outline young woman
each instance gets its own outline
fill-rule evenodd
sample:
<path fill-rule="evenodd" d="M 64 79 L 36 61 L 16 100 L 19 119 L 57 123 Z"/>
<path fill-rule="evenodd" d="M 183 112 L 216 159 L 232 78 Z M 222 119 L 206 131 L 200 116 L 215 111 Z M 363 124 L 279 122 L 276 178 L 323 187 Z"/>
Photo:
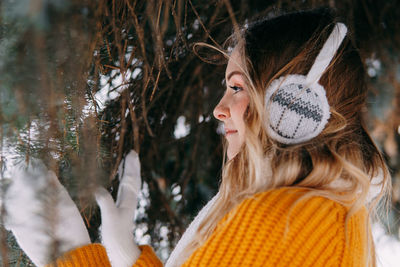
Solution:
<path fill-rule="evenodd" d="M 225 75 L 226 87 L 224 95 L 214 110 L 214 116 L 224 124 L 225 130 L 227 160 L 224 165 L 221 185 L 218 193 L 199 214 L 187 230 L 166 264 L 172 266 L 375 266 L 376 262 L 370 226 L 370 218 L 379 199 L 387 195 L 390 187 L 387 168 L 381 155 L 365 128 L 363 117 L 367 89 L 364 79 L 364 68 L 358 52 L 352 43 L 346 25 L 337 22 L 327 9 L 294 13 L 252 23 L 233 36 L 234 46 L 232 52 L 226 55 L 229 59 Z M 73 249 L 57 261 L 58 266 L 109 266 L 107 251 L 110 258 L 116 258 L 97 243 Z M 136 266 L 162 266 L 150 247 L 132 248 L 134 256 L 124 264 Z M 380 177 L 379 193 L 372 202 L 368 194 L 374 177 Z M 101 214 L 106 213 L 100 197 Z"/>

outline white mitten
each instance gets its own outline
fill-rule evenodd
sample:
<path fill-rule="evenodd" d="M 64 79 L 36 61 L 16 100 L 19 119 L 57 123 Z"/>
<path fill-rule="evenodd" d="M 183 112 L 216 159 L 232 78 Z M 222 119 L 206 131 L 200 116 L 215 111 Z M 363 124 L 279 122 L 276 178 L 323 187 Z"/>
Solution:
<path fill-rule="evenodd" d="M 102 242 L 106 249 L 110 261 L 113 267 L 129 267 L 133 265 L 139 257 L 141 252 L 134 240 L 133 233 L 134 221 L 134 217 L 137 204 L 137 197 L 140 191 L 141 184 L 140 167 L 140 163 L 138 155 L 133 149 L 126 157 L 124 163 L 126 164 L 121 163 L 119 167 L 119 172 L 120 182 L 118 190 L 116 203 L 115 204 L 109 192 L 103 188 L 99 188 L 96 193 L 96 200 L 100 208 L 102 221 L 101 232 Z"/>
<path fill-rule="evenodd" d="M 6 215 L 4 221 L 5 227 L 13 233 L 20 247 L 32 261 L 36 266 L 42 266 L 49 263 L 51 256 L 58 256 L 72 249 L 91 243 L 87 230 L 80 214 L 76 206 L 68 194 L 66 190 L 59 182 L 54 172 L 50 171 L 38 160 L 31 160 L 28 166 L 23 164 L 16 166 L 12 172 L 12 176 L 11 184 L 5 193 L 4 200 L 4 206 L 6 211 Z"/>

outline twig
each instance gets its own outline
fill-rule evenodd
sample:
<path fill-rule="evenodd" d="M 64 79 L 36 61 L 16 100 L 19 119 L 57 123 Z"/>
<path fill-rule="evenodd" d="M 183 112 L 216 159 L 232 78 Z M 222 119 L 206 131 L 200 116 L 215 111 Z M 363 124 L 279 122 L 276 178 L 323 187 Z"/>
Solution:
<path fill-rule="evenodd" d="M 121 67 L 109 65 L 108 64 L 104 64 L 104 68 L 105 67 L 116 70 L 121 70 Z"/>
<path fill-rule="evenodd" d="M 224 0 L 224 2 L 226 6 L 231 20 L 233 25 L 234 30 L 234 34 L 235 34 L 237 40 L 239 40 L 240 36 L 240 29 L 234 14 L 232 6 L 229 0 Z"/>
<path fill-rule="evenodd" d="M 200 25 L 201 25 L 203 29 L 206 33 L 208 37 L 214 44 L 215 45 L 220 49 L 221 49 L 220 45 L 217 43 L 211 35 L 207 28 L 206 28 L 199 15 L 197 11 L 194 7 L 191 0 L 188 0 L 189 4 L 191 5 L 192 9 L 196 16 L 198 20 Z"/>
<path fill-rule="evenodd" d="M 154 133 L 152 131 L 147 118 L 146 98 L 146 92 L 150 81 L 150 77 L 149 76 L 144 87 L 142 91 L 141 97 L 142 109 L 142 116 L 146 126 L 146 128 L 148 132 L 151 137 L 154 137 Z M 154 65 L 153 63 L 151 70 L 151 72 L 152 72 Z"/>
<path fill-rule="evenodd" d="M 152 92 L 150 99 L 150 103 L 151 102 L 153 98 L 158 85 L 159 80 L 161 72 L 161 69 L 159 69 L 157 76 Z"/>
<path fill-rule="evenodd" d="M 134 144 L 134 149 L 139 155 L 140 150 L 139 135 L 139 128 L 136 115 L 134 109 L 132 102 L 132 101 L 129 94 L 126 94 L 129 110 L 131 119 L 133 132 Z"/>
<path fill-rule="evenodd" d="M 116 161 L 113 169 L 110 175 L 109 179 L 111 182 L 114 178 L 118 170 L 119 165 L 122 159 L 124 139 L 126 131 L 126 120 L 125 116 L 126 110 L 126 97 L 121 96 L 121 115 L 120 113 L 121 118 L 121 125 L 120 136 L 118 142 L 117 160 Z M 125 90 L 122 94 L 126 94 L 129 90 Z"/>

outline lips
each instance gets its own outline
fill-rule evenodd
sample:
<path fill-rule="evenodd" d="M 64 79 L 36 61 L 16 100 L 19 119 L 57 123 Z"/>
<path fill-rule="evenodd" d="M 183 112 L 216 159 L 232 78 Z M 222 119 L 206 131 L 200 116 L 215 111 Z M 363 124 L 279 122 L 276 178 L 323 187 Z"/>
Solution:
<path fill-rule="evenodd" d="M 237 130 L 229 129 L 226 128 L 225 131 L 225 136 L 226 136 L 237 133 L 238 131 Z"/>

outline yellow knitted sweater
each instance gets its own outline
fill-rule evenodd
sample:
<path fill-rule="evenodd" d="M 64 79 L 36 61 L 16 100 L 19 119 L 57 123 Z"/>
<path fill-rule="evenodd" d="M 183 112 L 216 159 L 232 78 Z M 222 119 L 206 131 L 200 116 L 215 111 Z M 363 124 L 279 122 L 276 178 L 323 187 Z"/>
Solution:
<path fill-rule="evenodd" d="M 313 197 L 300 202 L 292 210 L 289 217 L 289 224 L 286 223 L 290 208 L 295 202 L 306 190 L 285 187 L 260 193 L 251 198 L 245 200 L 230 212 L 218 225 L 215 231 L 205 243 L 193 253 L 183 266 L 296 266 L 365 266 L 364 258 L 366 245 L 366 233 L 365 220 L 368 215 L 364 207 L 353 215 L 348 223 L 348 243 L 345 239 L 345 219 L 347 208 L 331 200 L 321 197 Z M 60 267 L 73 267 L 77 266 L 92 267 L 106 267 L 110 266 L 104 247 L 99 244 L 92 244 L 73 250 L 57 260 L 56 265 Z M 134 265 L 136 267 L 163 266 L 150 246 L 141 246 L 142 253 Z M 285 231 L 287 224 L 289 226 L 285 236 Z"/>

